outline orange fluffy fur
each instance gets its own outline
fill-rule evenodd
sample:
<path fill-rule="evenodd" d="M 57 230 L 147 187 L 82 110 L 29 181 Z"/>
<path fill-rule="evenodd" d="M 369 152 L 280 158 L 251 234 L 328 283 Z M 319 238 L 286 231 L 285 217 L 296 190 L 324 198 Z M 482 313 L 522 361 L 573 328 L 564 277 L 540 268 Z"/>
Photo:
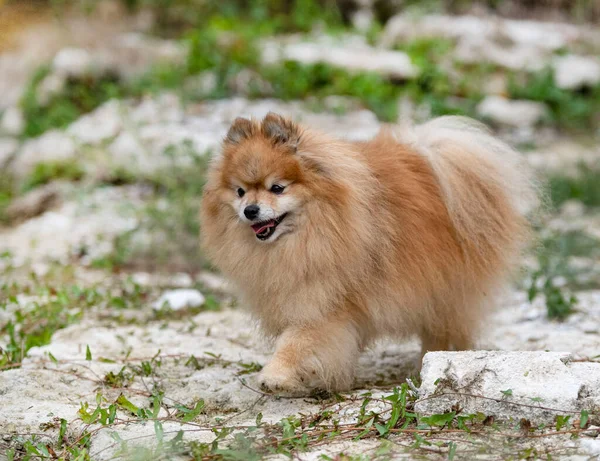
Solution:
<path fill-rule="evenodd" d="M 203 249 L 221 271 L 231 280 L 267 335 L 275 338 L 275 354 L 258 379 L 266 390 L 301 394 L 311 388 L 346 389 L 352 385 L 355 364 L 360 351 L 378 337 L 404 338 L 416 334 L 422 339 L 423 350 L 471 349 L 484 314 L 517 265 L 530 228 L 521 205 L 531 203 L 536 193 L 520 155 L 490 135 L 479 123 L 460 117 L 443 117 L 413 128 L 386 127 L 370 142 L 347 142 L 304 127 L 271 113 L 263 121 L 236 119 L 224 141 L 222 154 L 214 159 L 204 194 L 201 212 Z M 288 212 L 272 239 L 259 241 L 240 210 L 254 203 L 278 215 Z M 274 182 L 285 184 L 285 190 L 279 196 L 269 190 Z"/>

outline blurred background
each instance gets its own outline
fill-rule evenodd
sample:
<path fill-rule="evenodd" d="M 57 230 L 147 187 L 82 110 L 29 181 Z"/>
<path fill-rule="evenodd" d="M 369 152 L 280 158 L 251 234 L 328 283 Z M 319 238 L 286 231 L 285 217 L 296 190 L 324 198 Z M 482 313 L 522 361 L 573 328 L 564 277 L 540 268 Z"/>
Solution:
<path fill-rule="evenodd" d="M 498 135 L 524 153 L 544 183 L 548 198 L 545 212 L 535 220 L 539 239 L 524 260 L 524 268 L 505 304 L 497 336 L 491 336 L 489 348 L 570 350 L 588 358 L 600 354 L 600 17 L 600 0 L 246 0 L 0 0 L 0 371 L 21 366 L 38 348 L 52 344 L 54 333 L 68 326 L 91 325 L 119 327 L 137 322 L 196 322 L 201 311 L 219 311 L 234 304 L 218 274 L 214 273 L 198 248 L 198 208 L 207 164 L 234 117 L 280 112 L 340 136 L 362 140 L 375 134 L 381 124 L 407 119 L 417 121 L 444 114 L 464 114 L 486 122 Z M 203 295 L 198 303 L 147 308 L 164 290 L 185 287 Z"/>
<path fill-rule="evenodd" d="M 198 224 L 197 211 L 208 157 L 216 150 L 230 122 L 239 115 L 263 115 L 272 109 L 323 129 L 356 140 L 375 135 L 381 123 L 451 114 L 464 114 L 487 122 L 500 136 L 525 153 L 547 186 L 548 211 L 538 224 L 542 243 L 531 252 L 527 277 L 520 281 L 533 301 L 540 293 L 547 301 L 549 318 L 565 319 L 575 307 L 575 291 L 599 285 L 600 196 L 600 2 L 596 0 L 426 0 L 364 0 L 348 1 L 316 0 L 80 0 L 2 0 L 0 16 L 0 250 L 11 273 L 48 272 L 51 267 L 71 267 L 114 274 L 130 274 L 137 271 L 196 274 L 210 269 L 197 247 Z"/>

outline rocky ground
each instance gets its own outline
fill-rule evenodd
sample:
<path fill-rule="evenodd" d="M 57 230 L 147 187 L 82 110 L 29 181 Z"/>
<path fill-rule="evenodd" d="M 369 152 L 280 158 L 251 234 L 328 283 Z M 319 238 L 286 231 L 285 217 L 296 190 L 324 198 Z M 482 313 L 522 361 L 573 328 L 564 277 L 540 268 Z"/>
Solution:
<path fill-rule="evenodd" d="M 400 15 L 390 20 L 373 44 L 364 11 L 354 17 L 354 28 L 343 36 L 318 32 L 260 37 L 259 61 L 266 68 L 279 62 L 320 63 L 381 78 L 381 87 L 400 80 L 408 89 L 425 71 L 415 52 L 415 39 L 451 40 L 454 46 L 436 65 L 452 75 L 485 60 L 482 93 L 475 98 L 464 93 L 447 95 L 443 103 L 489 122 L 500 136 L 519 147 L 549 185 L 552 203 L 537 221 L 539 243 L 525 260 L 522 276 L 503 297 L 501 308 L 487 324 L 475 356 L 444 354 L 427 356 L 420 378 L 419 346 L 415 341 L 378 344 L 362 355 L 354 391 L 345 394 L 290 398 L 263 394 L 256 384 L 256 375 L 269 358 L 270 349 L 220 276 L 212 271 L 197 248 L 197 208 L 207 162 L 235 117 L 279 112 L 341 136 L 364 140 L 377 132 L 390 106 L 403 118 L 421 119 L 435 113 L 436 102 L 408 92 L 365 97 L 340 89 L 282 98 L 281 83 L 246 67 L 227 77 L 227 94 L 220 94 L 222 73 L 211 69 L 187 77 L 181 87 L 110 97 L 66 123 L 46 126 L 38 115 L 54 105 L 74 81 L 117 72 L 119 85 L 133 81 L 154 65 L 178 66 L 186 57 L 190 43 L 149 36 L 148 16 L 137 15 L 135 22 L 115 21 L 110 8 L 103 10 L 112 28 L 76 18 L 67 23 L 68 35 L 43 22 L 0 57 L 0 269 L 0 459 L 258 459 L 262 457 L 309 459 L 519 459 L 524 458 L 597 459 L 600 455 L 600 395 L 600 253 L 599 132 L 593 112 L 589 120 L 565 105 L 582 96 L 589 103 L 599 94 L 598 31 L 592 27 L 501 19 L 487 16 Z M 553 94 L 509 90 L 513 69 L 535 72 L 552 68 Z M 42 63 L 50 63 L 36 86 L 28 86 L 27 79 Z M 50 44 L 42 51 L 33 46 L 42 30 Z M 39 111 L 24 103 L 33 90 Z M 576 132 L 562 123 L 563 118 L 582 124 Z M 487 354 L 488 350 L 515 351 L 515 355 Z"/>

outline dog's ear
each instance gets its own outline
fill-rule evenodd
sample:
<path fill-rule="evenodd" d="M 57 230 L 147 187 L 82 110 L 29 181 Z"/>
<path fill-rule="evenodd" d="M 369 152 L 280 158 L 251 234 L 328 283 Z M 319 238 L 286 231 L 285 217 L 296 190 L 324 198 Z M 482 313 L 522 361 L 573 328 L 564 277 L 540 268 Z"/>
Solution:
<path fill-rule="evenodd" d="M 292 121 L 270 111 L 263 120 L 262 125 L 263 134 L 275 144 L 287 145 L 293 152 L 296 152 L 300 138 L 300 128 Z"/>
<path fill-rule="evenodd" d="M 250 138 L 254 133 L 255 135 L 256 128 L 255 124 L 251 120 L 239 117 L 234 120 L 225 138 L 225 142 L 233 144 L 238 144 L 245 139 Z"/>

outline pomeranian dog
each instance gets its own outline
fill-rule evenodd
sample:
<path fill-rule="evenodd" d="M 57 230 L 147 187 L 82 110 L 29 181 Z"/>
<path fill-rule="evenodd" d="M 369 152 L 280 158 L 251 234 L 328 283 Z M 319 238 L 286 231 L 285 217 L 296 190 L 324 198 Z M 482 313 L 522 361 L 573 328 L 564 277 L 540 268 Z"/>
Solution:
<path fill-rule="evenodd" d="M 372 141 L 349 143 L 302 126 L 271 112 L 262 121 L 236 118 L 223 142 L 223 152 L 212 161 L 201 207 L 202 245 L 209 258 L 232 282 L 268 337 L 275 339 L 275 354 L 259 375 L 260 385 L 267 391 L 302 394 L 312 389 L 343 390 L 352 386 L 355 365 L 360 352 L 377 337 L 402 338 L 418 334 L 424 351 L 472 349 L 482 318 L 518 263 L 531 230 L 523 207 L 537 195 L 527 166 L 517 152 L 489 134 L 483 125 L 463 117 L 442 117 L 409 129 L 385 127 Z"/>

